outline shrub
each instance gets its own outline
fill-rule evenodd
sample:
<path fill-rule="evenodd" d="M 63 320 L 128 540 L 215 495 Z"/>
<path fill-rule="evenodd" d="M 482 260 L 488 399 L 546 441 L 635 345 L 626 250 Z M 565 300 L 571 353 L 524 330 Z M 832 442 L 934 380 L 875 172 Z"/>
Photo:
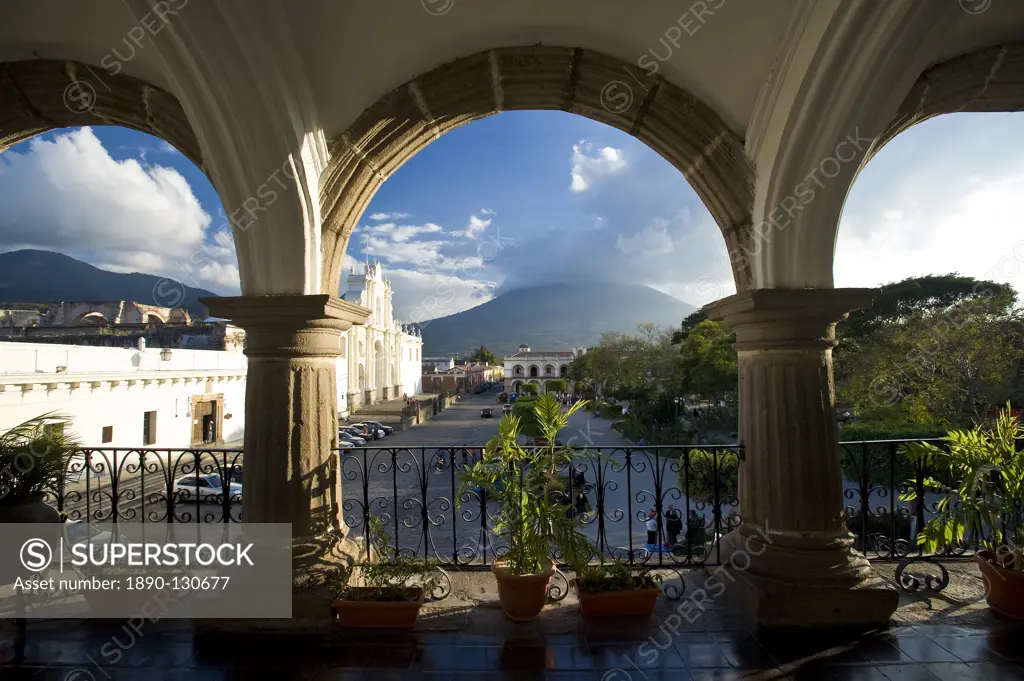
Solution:
<path fill-rule="evenodd" d="M 598 412 L 598 414 L 601 418 L 612 419 L 618 419 L 622 417 L 622 409 L 621 405 L 614 405 L 606 403 L 600 405 Z"/>
<path fill-rule="evenodd" d="M 685 456 L 680 456 L 678 478 L 679 490 L 693 501 L 703 502 L 710 505 L 714 504 L 717 484 L 718 502 L 724 504 L 738 496 L 738 474 L 739 462 L 736 453 L 731 451 L 690 450 L 688 464 Z"/>

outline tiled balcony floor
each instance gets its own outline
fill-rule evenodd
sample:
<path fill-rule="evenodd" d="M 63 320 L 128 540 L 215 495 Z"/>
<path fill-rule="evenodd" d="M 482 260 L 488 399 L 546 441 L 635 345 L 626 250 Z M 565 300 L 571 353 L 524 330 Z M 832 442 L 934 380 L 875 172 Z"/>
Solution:
<path fill-rule="evenodd" d="M 853 633 L 796 632 L 768 634 L 737 630 L 631 636 L 619 633 L 539 634 L 520 637 L 458 633 L 369 634 L 333 631 L 315 635 L 197 632 L 184 625 L 147 625 L 133 641 L 118 622 L 93 621 L 60 630 L 31 625 L 16 645 L 6 633 L 6 645 L 0 645 L 0 678 L 4 681 L 72 681 L 145 680 L 216 681 L 230 679 L 306 680 L 359 679 L 386 681 L 393 679 L 597 679 L 607 681 L 769 679 L 998 681 L 1024 678 L 1024 627 L 994 619 L 984 627 L 900 626 L 883 632 Z"/>

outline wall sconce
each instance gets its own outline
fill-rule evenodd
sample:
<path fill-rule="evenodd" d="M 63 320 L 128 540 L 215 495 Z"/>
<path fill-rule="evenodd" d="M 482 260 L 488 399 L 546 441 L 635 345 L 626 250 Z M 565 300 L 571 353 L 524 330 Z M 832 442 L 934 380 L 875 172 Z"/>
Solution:
<path fill-rule="evenodd" d="M 172 357 L 172 351 L 168 348 L 163 348 L 160 353 L 160 359 L 164 361 L 170 361 Z"/>

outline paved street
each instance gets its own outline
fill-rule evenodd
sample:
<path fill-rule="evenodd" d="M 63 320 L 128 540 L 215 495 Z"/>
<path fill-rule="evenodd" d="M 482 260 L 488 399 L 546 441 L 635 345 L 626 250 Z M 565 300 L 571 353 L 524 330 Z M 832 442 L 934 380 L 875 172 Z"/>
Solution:
<path fill-rule="evenodd" d="M 386 521 L 392 541 L 397 534 L 399 547 L 449 562 L 456 553 L 460 562 L 478 562 L 490 559 L 495 547 L 501 548 L 501 541 L 482 526 L 480 498 L 471 490 L 457 500 L 463 464 L 462 449 L 477 450 L 496 434 L 500 407 L 495 392 L 467 397 L 421 425 L 373 443 L 380 447 L 347 453 L 343 457 L 343 493 L 346 519 L 357 534 L 362 534 L 364 509 Z M 605 458 L 589 458 L 579 461 L 587 482 L 586 497 L 588 512 L 583 516 L 588 535 L 602 546 L 605 553 L 644 549 L 647 531 L 638 516 L 654 505 L 655 476 L 661 479 L 663 505 L 672 504 L 686 512 L 686 499 L 678 490 L 677 475 L 678 461 L 641 453 L 633 454 L 631 473 L 627 480 L 624 448 L 631 443 L 610 427 L 611 423 L 585 412 L 577 412 L 561 435 L 562 442 L 604 448 Z M 604 495 L 604 518 L 598 518 L 595 511 L 599 493 Z M 480 418 L 481 407 L 496 407 L 495 419 Z M 710 519 L 710 509 L 698 509 Z"/>

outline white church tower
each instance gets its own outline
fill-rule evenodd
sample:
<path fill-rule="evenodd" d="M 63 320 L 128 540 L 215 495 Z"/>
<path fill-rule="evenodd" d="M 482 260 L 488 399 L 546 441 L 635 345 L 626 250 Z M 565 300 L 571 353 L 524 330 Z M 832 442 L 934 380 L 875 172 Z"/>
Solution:
<path fill-rule="evenodd" d="M 416 333 L 407 332 L 405 325 L 393 318 L 391 281 L 384 277 L 382 264 L 374 262 L 365 267 L 360 275 L 353 269 L 348 279 L 344 300 L 369 308 L 372 312 L 365 325 L 355 325 L 345 332 L 342 342 L 342 354 L 338 362 L 338 398 L 340 415 L 345 418 L 360 406 L 416 394 L 421 391 L 422 338 Z"/>

